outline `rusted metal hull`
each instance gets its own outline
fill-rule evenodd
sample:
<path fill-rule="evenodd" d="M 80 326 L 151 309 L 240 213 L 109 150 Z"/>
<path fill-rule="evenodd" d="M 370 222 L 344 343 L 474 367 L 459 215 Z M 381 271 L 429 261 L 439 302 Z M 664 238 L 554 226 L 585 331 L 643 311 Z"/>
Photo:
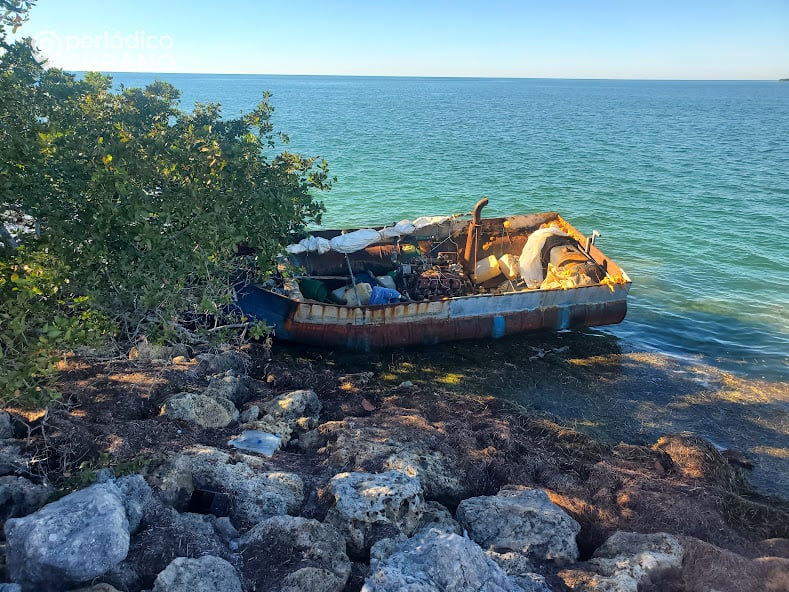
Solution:
<path fill-rule="evenodd" d="M 495 295 L 480 295 L 429 302 L 418 302 L 387 305 L 351 307 L 313 302 L 295 302 L 281 295 L 250 285 L 240 292 L 239 303 L 246 312 L 265 321 L 274 328 L 276 338 L 299 343 L 366 351 L 375 348 L 421 344 L 430 344 L 469 339 L 496 338 L 519 333 L 568 329 L 614 324 L 624 319 L 627 310 L 626 297 L 630 285 L 616 285 L 613 290 L 606 286 L 592 286 L 570 290 L 543 290 Z"/>
<path fill-rule="evenodd" d="M 623 278 L 619 283 L 591 285 L 569 289 L 548 289 L 526 290 L 495 294 L 480 294 L 431 300 L 381 305 L 351 306 L 291 299 L 279 293 L 255 286 L 247 286 L 238 291 L 238 304 L 247 315 L 264 321 L 273 328 L 276 339 L 306 344 L 365 351 L 375 348 L 438 343 L 460 340 L 495 338 L 521 333 L 582 328 L 620 323 L 626 315 L 630 281 L 618 265 L 592 244 L 587 252 L 606 272 Z M 532 230 L 548 220 L 559 219 L 583 245 L 586 238 L 555 213 L 507 217 L 514 232 L 520 227 Z M 482 228 L 500 229 L 504 218 L 482 220 Z M 507 236 L 506 240 L 511 243 L 518 238 Z M 446 232 L 456 232 L 457 221 L 454 226 Z"/>

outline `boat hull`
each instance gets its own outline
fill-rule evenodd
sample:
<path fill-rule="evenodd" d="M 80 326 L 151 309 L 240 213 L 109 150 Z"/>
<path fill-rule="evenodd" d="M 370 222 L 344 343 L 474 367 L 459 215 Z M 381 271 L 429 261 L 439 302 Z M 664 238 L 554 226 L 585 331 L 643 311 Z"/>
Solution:
<path fill-rule="evenodd" d="M 313 345 L 364 351 L 386 347 L 438 343 L 471 339 L 497 338 L 520 333 L 570 329 L 614 324 L 623 320 L 626 314 L 629 284 L 610 286 L 597 285 L 569 290 L 538 290 L 499 294 L 476 295 L 433 301 L 412 302 L 386 305 L 353 307 L 313 302 L 298 302 L 276 293 L 256 286 L 248 286 L 240 290 L 238 303 L 246 314 L 266 322 L 274 331 L 275 339 Z"/>

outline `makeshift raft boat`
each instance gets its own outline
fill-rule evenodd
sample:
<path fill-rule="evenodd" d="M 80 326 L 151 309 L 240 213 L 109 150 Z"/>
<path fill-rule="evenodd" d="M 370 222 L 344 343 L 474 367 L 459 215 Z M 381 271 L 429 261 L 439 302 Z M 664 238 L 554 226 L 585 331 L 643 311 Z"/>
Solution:
<path fill-rule="evenodd" d="M 626 315 L 630 278 L 615 262 L 604 255 L 595 244 L 596 232 L 587 238 L 555 212 L 481 219 L 481 210 L 489 200 L 482 199 L 470 214 L 405 221 L 382 229 L 333 230 L 319 231 L 287 248 L 288 255 L 280 265 L 280 274 L 262 286 L 248 285 L 238 289 L 238 304 L 245 315 L 266 322 L 278 340 L 367 351 L 373 348 L 499 337 L 526 332 L 573 329 L 619 323 Z"/>

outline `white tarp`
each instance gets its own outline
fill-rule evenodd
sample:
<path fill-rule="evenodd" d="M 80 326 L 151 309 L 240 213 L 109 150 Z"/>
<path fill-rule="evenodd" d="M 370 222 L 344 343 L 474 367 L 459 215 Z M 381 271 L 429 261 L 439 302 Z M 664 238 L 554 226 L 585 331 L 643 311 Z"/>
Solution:
<path fill-rule="evenodd" d="M 373 229 L 361 229 L 349 233 L 340 235 L 331 239 L 330 242 L 332 250 L 342 253 L 351 253 L 359 251 L 372 244 L 383 240 L 381 233 Z"/>
<path fill-rule="evenodd" d="M 379 231 L 372 229 L 361 229 L 335 237 L 330 240 L 312 236 L 302 239 L 299 243 L 288 245 L 285 250 L 289 253 L 296 254 L 317 251 L 320 255 L 332 250 L 342 253 L 352 253 L 361 250 L 374 243 L 411 234 L 417 230 L 428 226 L 440 224 L 451 219 L 451 216 L 434 216 L 432 217 L 420 217 L 413 221 L 403 220 L 393 226 L 385 227 Z"/>
<path fill-rule="evenodd" d="M 546 241 L 551 236 L 568 236 L 566 233 L 555 227 L 552 226 L 547 228 L 538 229 L 530 235 L 525 245 L 519 260 L 519 267 L 521 276 L 529 288 L 536 288 L 540 286 L 544 279 L 541 257 L 541 252 Z"/>
<path fill-rule="evenodd" d="M 286 247 L 286 252 L 293 254 L 298 254 L 306 252 L 318 252 L 319 254 L 323 254 L 331 250 L 332 248 L 329 240 L 319 237 L 309 236 L 295 244 L 291 244 Z"/>

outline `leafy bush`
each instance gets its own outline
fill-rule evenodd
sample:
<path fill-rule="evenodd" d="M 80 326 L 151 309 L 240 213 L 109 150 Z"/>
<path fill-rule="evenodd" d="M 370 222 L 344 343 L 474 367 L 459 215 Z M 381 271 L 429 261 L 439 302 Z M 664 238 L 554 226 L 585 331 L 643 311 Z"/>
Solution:
<path fill-rule="evenodd" d="M 30 228 L 16 236 L 26 249 L 10 256 L 2 246 L 2 354 L 6 362 L 2 387 L 15 393 L 51 373 L 53 352 L 68 347 L 71 339 L 106 332 L 106 320 L 112 321 L 120 338 L 132 341 L 143 334 L 158 341 L 184 339 L 197 329 L 217 334 L 218 324 L 232 312 L 233 285 L 266 276 L 290 235 L 319 220 L 323 207 L 311 192 L 331 188 L 326 163 L 287 152 L 275 153 L 275 140 L 288 138 L 274 133 L 268 93 L 248 116 L 224 120 L 219 104 L 197 105 L 191 113 L 179 109 L 179 90 L 160 80 L 145 88 L 113 91 L 110 77 L 90 72 L 81 79 L 60 70 L 41 67 L 28 40 L 0 48 L 0 223 L 13 219 Z M 239 244 L 247 245 L 252 256 L 238 257 Z M 230 325 L 244 324 L 245 319 L 230 318 Z"/>

